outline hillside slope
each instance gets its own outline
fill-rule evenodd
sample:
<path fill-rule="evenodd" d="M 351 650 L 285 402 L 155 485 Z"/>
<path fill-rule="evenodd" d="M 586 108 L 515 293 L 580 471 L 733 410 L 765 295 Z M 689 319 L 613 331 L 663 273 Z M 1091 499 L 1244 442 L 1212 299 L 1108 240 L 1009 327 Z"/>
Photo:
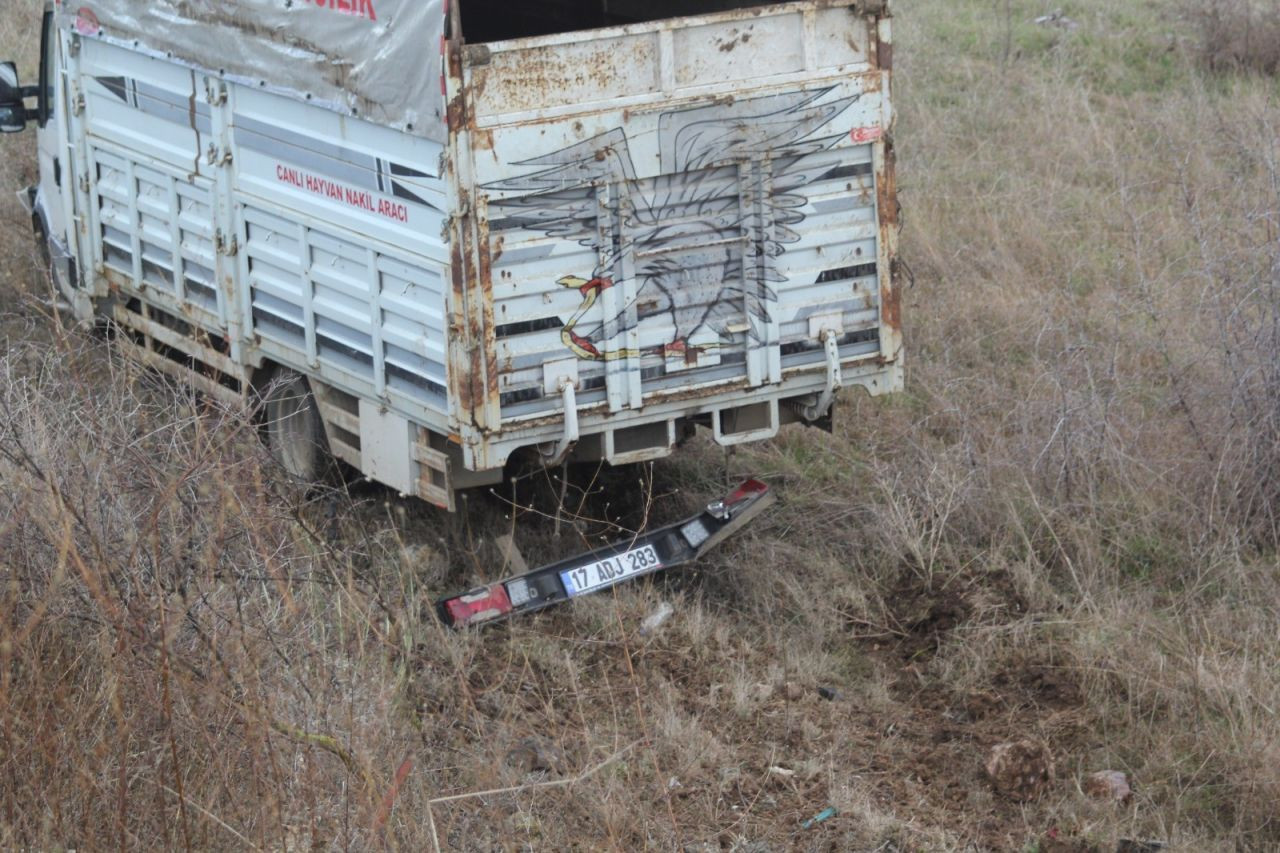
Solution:
<path fill-rule="evenodd" d="M 897 139 L 906 234 L 909 391 L 891 399 L 842 398 L 834 435 L 798 430 L 727 457 L 704 441 L 668 463 L 575 480 L 566 535 L 554 537 L 554 483 L 535 478 L 477 496 L 457 520 L 369 488 L 302 490 L 282 481 L 265 457 L 246 412 L 222 410 L 117 359 L 107 337 L 57 325 L 13 191 L 33 180 L 32 136 L 0 138 L 0 573 L 0 845 L 9 848 L 529 849 L 540 850 L 1115 850 L 1122 839 L 1158 839 L 1184 850 L 1277 848 L 1280 792 L 1280 574 L 1276 572 L 1280 444 L 1280 82 L 1229 63 L 1203 70 L 1197 20 L 1176 0 L 1070 0 L 1052 8 L 1025 0 L 911 0 L 897 3 Z M 784 499 L 769 518 L 698 567 L 479 634 L 445 635 L 429 611 L 435 596 L 502 574 L 494 537 L 509 531 L 532 561 L 566 553 L 601 534 L 683 516 L 746 472 L 770 479 Z M 994 791 L 982 769 L 992 747 L 1025 738 L 1048 746 L 1055 774 L 1041 797 L 1018 803 Z M 0 43 L 34 77 L 38 2 L 11 0 Z M 1134 797 L 1121 805 L 1085 796 L 1085 777 L 1103 769 L 1127 773 Z M 676 613 L 658 632 L 642 634 L 639 623 L 666 600 Z"/>

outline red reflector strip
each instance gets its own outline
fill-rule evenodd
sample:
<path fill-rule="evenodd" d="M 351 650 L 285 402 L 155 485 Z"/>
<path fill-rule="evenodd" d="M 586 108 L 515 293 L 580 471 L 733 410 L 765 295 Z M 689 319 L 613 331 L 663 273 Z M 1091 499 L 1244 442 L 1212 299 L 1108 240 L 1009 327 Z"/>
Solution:
<path fill-rule="evenodd" d="M 446 602 L 445 607 L 456 627 L 484 622 L 499 618 L 510 613 L 513 607 L 503 584 L 496 584 L 491 587 L 463 595 Z"/>
<path fill-rule="evenodd" d="M 731 506 L 748 499 L 756 497 L 768 491 L 768 485 L 758 480 L 752 479 L 741 484 L 725 501 L 725 504 Z"/>

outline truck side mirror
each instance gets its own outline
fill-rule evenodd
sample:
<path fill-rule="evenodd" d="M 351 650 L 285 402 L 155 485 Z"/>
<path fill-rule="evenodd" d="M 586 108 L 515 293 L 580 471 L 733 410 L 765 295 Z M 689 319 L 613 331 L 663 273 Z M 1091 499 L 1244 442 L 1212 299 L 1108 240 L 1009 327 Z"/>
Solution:
<path fill-rule="evenodd" d="M 24 102 L 24 92 L 20 86 L 16 63 L 3 61 L 0 65 L 0 133 L 19 133 L 27 128 L 28 112 Z"/>
<path fill-rule="evenodd" d="M 0 62 L 0 105 L 22 100 L 22 93 L 19 83 L 19 77 L 15 62 Z"/>
<path fill-rule="evenodd" d="M 27 126 L 27 109 L 20 103 L 16 105 L 10 104 L 0 104 L 0 133 L 19 133 L 25 130 Z"/>

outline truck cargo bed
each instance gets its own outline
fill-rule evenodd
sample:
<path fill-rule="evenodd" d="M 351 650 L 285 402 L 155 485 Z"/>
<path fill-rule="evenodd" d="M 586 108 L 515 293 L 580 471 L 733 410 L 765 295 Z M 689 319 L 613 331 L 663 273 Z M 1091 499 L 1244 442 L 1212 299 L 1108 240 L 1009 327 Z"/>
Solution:
<path fill-rule="evenodd" d="M 103 0 L 95 11 L 59 9 L 51 32 L 59 73 L 57 119 L 40 132 L 54 168 L 36 198 L 37 215 L 74 257 L 65 293 L 82 314 L 102 313 L 123 327 L 122 345 L 211 394 L 231 398 L 268 393 L 272 378 L 285 377 L 315 399 L 316 429 L 335 456 L 397 490 L 451 507 L 456 489 L 495 482 L 514 456 L 549 465 L 574 459 L 624 464 L 666 456 L 700 426 L 725 446 L 770 438 L 787 422 L 827 424 L 835 391 L 857 385 L 876 395 L 901 386 L 902 354 L 895 262 L 898 214 L 894 174 L 890 20 L 884 0 L 803 0 L 787 3 L 545 0 L 502 11 L 488 0 L 366 0 L 346 5 L 236 7 L 195 15 L 181 0 Z M 439 62 L 404 62 L 438 44 Z"/>

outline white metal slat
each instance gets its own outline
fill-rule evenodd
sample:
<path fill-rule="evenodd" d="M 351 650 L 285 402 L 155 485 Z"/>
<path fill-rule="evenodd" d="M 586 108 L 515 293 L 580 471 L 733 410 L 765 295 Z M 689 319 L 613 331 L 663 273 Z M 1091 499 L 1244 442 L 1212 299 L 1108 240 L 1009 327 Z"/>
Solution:
<path fill-rule="evenodd" d="M 185 278 L 185 268 L 186 264 L 183 251 L 180 196 L 177 187 L 177 181 L 170 179 L 168 185 L 168 199 L 171 212 L 169 227 L 169 235 L 173 249 L 171 264 L 172 284 L 175 293 L 180 300 L 186 301 L 187 297 Z"/>
<path fill-rule="evenodd" d="M 304 322 L 304 337 L 305 357 L 308 365 L 317 365 L 320 361 L 316 336 L 315 305 L 314 283 L 311 277 L 312 259 L 312 251 L 308 228 L 302 222 L 295 225 L 298 272 Z"/>
<path fill-rule="evenodd" d="M 763 329 L 767 380 L 769 384 L 779 384 L 782 379 L 779 324 L 778 320 L 779 298 L 773 282 L 769 281 L 773 260 L 769 255 L 766 245 L 779 239 L 779 228 L 776 217 L 767 211 L 764 199 L 773 197 L 773 161 L 756 161 L 754 169 L 758 176 L 756 200 L 759 230 L 755 243 L 759 256 L 757 294 L 763 305 L 764 312 Z"/>
<path fill-rule="evenodd" d="M 762 189 L 759 185 L 759 163 L 755 160 L 739 163 L 738 174 L 739 200 L 739 221 L 743 223 L 741 273 L 744 317 L 750 327 L 744 344 L 748 385 L 758 387 L 765 382 L 766 368 L 760 342 L 766 333 L 760 321 L 750 309 L 752 300 L 761 297 L 762 272 L 759 266 L 763 258 L 752 254 L 748 249 L 754 245 L 763 252 L 762 235 L 759 223 L 762 212 Z"/>
<path fill-rule="evenodd" d="M 125 162 L 125 183 L 129 200 L 127 209 L 128 221 L 128 228 L 127 232 L 131 241 L 130 245 L 132 256 L 132 270 L 131 275 L 134 286 L 140 286 L 142 282 L 142 267 L 140 230 L 139 225 L 139 212 L 137 206 L 137 188 L 136 165 L 131 159 Z"/>
<path fill-rule="evenodd" d="M 378 266 L 378 254 L 373 248 L 366 249 L 367 278 L 369 289 L 368 307 L 372 341 L 373 369 L 373 376 L 376 393 L 381 397 L 385 395 L 387 382 L 386 369 L 386 353 L 383 345 L 382 330 L 381 276 Z"/>

